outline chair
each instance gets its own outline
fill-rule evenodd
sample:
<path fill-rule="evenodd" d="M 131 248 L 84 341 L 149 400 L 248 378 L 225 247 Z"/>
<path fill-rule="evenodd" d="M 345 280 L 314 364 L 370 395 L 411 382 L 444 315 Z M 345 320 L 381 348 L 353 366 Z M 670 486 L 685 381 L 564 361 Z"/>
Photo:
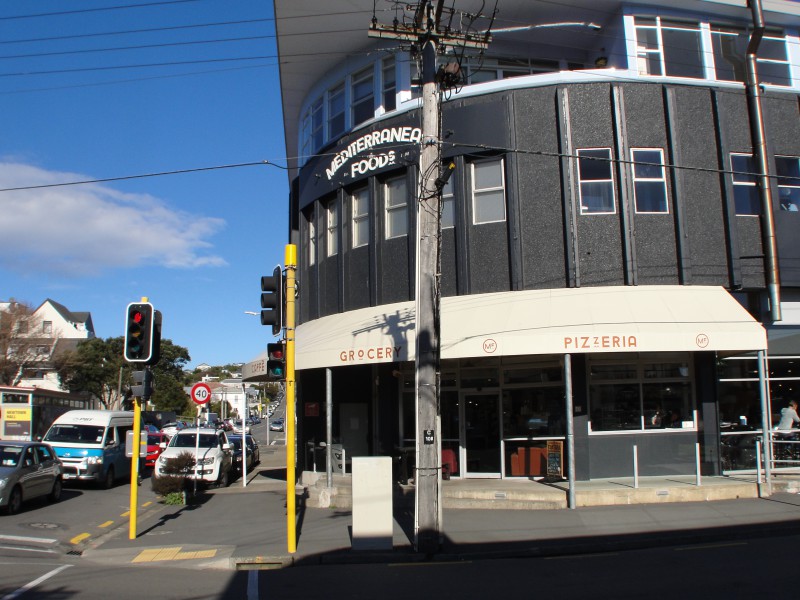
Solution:
<path fill-rule="evenodd" d="M 442 449 L 442 479 L 449 479 L 451 475 L 458 472 L 458 466 L 455 452 L 451 449 Z"/>

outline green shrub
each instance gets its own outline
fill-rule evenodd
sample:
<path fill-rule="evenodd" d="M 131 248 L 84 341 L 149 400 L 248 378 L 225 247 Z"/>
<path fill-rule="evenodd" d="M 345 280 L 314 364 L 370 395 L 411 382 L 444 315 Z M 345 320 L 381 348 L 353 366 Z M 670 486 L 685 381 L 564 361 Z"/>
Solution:
<path fill-rule="evenodd" d="M 169 503 L 182 503 L 183 493 L 187 489 L 188 475 L 192 470 L 195 464 L 195 458 L 193 454 L 189 452 L 184 452 L 173 458 L 167 459 L 162 476 L 156 476 L 155 471 L 151 478 L 153 491 L 157 494 L 168 498 L 175 493 L 181 496 L 181 502 L 166 502 Z"/>

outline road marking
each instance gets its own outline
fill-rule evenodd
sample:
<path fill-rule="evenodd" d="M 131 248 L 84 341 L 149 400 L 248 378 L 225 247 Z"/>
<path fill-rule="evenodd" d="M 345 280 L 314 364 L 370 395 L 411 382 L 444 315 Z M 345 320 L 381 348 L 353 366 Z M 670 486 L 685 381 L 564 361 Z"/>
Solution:
<path fill-rule="evenodd" d="M 706 544 L 691 546 L 678 547 L 674 548 L 675 551 L 704 550 L 704 549 L 715 548 L 727 547 L 742 546 L 747 545 L 747 542 L 731 542 L 727 543 L 722 543 Z"/>
<path fill-rule="evenodd" d="M 70 541 L 70 543 L 76 545 L 80 543 L 84 540 L 90 537 L 91 534 L 87 533 L 82 533 L 77 536 L 73 537 Z"/>
<path fill-rule="evenodd" d="M 143 504 L 142 503 L 142 508 L 148 507 L 149 505 L 153 504 L 153 501 L 148 501 Z"/>
<path fill-rule="evenodd" d="M 111 520 L 113 521 L 107 521 L 104 523 L 98 526 L 100 528 L 104 528 L 108 527 L 114 523 L 115 521 Z"/>
<path fill-rule="evenodd" d="M 63 565 L 51 571 L 32 581 L 11 593 L 3 596 L 0 600 L 12 600 L 35 587 L 64 570 L 74 565 Z"/>
<path fill-rule="evenodd" d="M 216 549 L 183 552 L 181 547 L 170 547 L 166 548 L 149 549 L 141 552 L 130 562 L 137 563 L 176 560 L 184 560 L 200 558 L 212 558 L 218 553 Z"/>
<path fill-rule="evenodd" d="M 616 556 L 619 554 L 615 552 L 610 552 L 606 553 L 586 554 L 579 554 L 559 556 L 543 557 L 547 560 L 556 560 L 567 559 L 584 558 L 601 557 L 612 556 Z"/>
<path fill-rule="evenodd" d="M 126 517 L 130 515 L 130 510 L 129 510 L 119 515 L 122 517 Z"/>

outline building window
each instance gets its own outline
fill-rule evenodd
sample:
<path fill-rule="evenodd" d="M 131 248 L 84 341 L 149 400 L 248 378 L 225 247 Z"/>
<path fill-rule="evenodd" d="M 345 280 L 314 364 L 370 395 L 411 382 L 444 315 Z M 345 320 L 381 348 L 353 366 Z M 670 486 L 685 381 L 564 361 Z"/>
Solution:
<path fill-rule="evenodd" d="M 345 88 L 343 83 L 331 89 L 328 93 L 328 139 L 334 139 L 343 133 L 345 129 Z"/>
<path fill-rule="evenodd" d="M 327 241 L 327 256 L 333 256 L 339 253 L 339 210 L 337 201 L 334 199 L 328 203 L 326 212 L 327 220 L 327 233 L 326 237 Z"/>
<path fill-rule="evenodd" d="M 663 149 L 631 149 L 635 204 L 636 213 L 652 213 L 667 214 L 668 210 L 665 173 L 663 162 Z"/>
<path fill-rule="evenodd" d="M 53 325 L 52 321 L 43 321 L 42 324 L 42 333 L 46 335 L 49 335 L 53 333 Z"/>
<path fill-rule="evenodd" d="M 16 324 L 16 329 L 18 334 L 24 335 L 28 333 L 28 321 L 26 320 L 18 320 Z"/>
<path fill-rule="evenodd" d="M 302 126 L 302 148 L 304 156 L 310 156 L 323 145 L 323 103 L 320 97 L 308 108 L 304 116 Z"/>
<path fill-rule="evenodd" d="M 581 149 L 577 150 L 578 158 L 578 171 L 581 214 L 612 214 L 616 212 L 611 156 L 611 150 L 607 148 L 599 149 Z"/>
<path fill-rule="evenodd" d="M 374 117 L 375 112 L 374 105 L 373 67 L 371 66 L 353 75 L 352 80 L 352 121 L 354 126 Z"/>
<path fill-rule="evenodd" d="M 775 159 L 780 205 L 781 210 L 796 212 L 800 209 L 800 160 L 798 157 L 776 156 Z"/>
<path fill-rule="evenodd" d="M 616 362 L 601 360 L 591 362 L 589 370 L 591 432 L 617 432 L 626 431 L 690 429 L 696 427 L 692 397 L 689 361 L 667 357 L 660 359 L 654 356 L 638 362 Z"/>
<path fill-rule="evenodd" d="M 712 26 L 711 32 L 716 80 L 746 82 L 746 53 L 750 35 L 746 32 L 736 29 Z M 785 86 L 791 85 L 790 69 L 785 38 L 766 36 L 762 38 L 757 57 L 757 67 L 760 82 L 774 85 Z"/>
<path fill-rule="evenodd" d="M 406 236 L 408 232 L 408 203 L 406 178 L 405 175 L 387 180 L 384 184 L 385 216 L 385 238 L 388 239 Z"/>
<path fill-rule="evenodd" d="M 317 240 L 315 219 L 313 209 L 308 220 L 308 234 L 309 242 L 308 263 L 310 267 L 316 263 L 317 248 Z"/>
<path fill-rule="evenodd" d="M 704 79 L 704 68 L 702 54 L 700 26 L 696 23 L 689 23 L 665 20 L 660 17 L 635 17 L 638 68 L 640 75 L 663 75 Z"/>
<path fill-rule="evenodd" d="M 449 179 L 442 190 L 441 197 L 441 229 L 452 228 L 455 226 L 455 210 L 453 186 L 452 179 Z"/>
<path fill-rule="evenodd" d="M 369 244 L 369 196 L 368 189 L 365 187 L 355 191 L 351 195 L 352 217 L 352 247 L 355 248 Z"/>
<path fill-rule="evenodd" d="M 383 108 L 385 112 L 395 110 L 396 106 L 396 96 L 397 92 L 396 83 L 396 70 L 395 59 L 392 57 L 383 60 L 382 67 L 382 84 Z"/>
<path fill-rule="evenodd" d="M 756 169 L 752 156 L 743 154 L 731 154 L 731 166 L 735 208 L 735 214 L 742 216 L 756 216 L 760 215 L 760 202 L 756 180 Z"/>
<path fill-rule="evenodd" d="M 505 221 L 506 217 L 504 172 L 504 159 L 493 159 L 471 163 L 471 169 L 473 186 L 473 225 Z"/>

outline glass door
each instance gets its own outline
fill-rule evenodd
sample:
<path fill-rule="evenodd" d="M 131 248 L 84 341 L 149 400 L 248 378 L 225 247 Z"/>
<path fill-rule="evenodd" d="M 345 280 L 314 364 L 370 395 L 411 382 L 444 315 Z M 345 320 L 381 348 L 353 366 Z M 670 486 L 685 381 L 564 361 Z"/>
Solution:
<path fill-rule="evenodd" d="M 498 393 L 474 394 L 464 393 L 462 399 L 464 413 L 462 438 L 464 442 L 465 453 L 466 477 L 501 477 L 501 456 L 500 399 Z"/>

